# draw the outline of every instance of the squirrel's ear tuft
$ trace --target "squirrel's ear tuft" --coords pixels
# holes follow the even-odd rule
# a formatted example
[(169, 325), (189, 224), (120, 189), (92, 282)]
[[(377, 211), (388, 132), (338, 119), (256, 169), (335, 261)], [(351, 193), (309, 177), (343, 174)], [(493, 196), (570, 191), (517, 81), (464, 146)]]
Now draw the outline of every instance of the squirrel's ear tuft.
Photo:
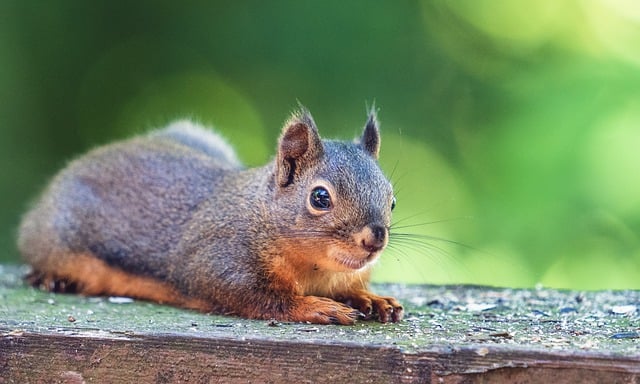
[(379, 124), (377, 118), (377, 114), (375, 108), (372, 108), (369, 113), (366, 125), (365, 125), (362, 136), (360, 140), (360, 143), (365, 150), (375, 159), (377, 160), (379, 155), (380, 145), (380, 141)]
[(285, 186), (291, 184), (294, 180), (295, 176), (309, 167), (323, 154), (323, 146), (317, 128), (309, 111), (302, 106), (299, 111), (295, 112), (285, 124), (282, 134), (279, 141), (279, 146), (277, 156), (277, 180), (280, 186)]

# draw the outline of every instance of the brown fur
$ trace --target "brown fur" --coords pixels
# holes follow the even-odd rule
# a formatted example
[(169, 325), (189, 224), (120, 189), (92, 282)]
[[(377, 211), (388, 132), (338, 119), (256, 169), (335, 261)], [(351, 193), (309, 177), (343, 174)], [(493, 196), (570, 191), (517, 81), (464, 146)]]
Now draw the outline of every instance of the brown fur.
[(57, 265), (55, 272), (40, 274), (34, 271), (27, 277), (30, 283), (48, 290), (69, 293), (78, 293), (89, 296), (98, 296), (105, 295), (138, 298), (207, 312), (211, 310), (211, 306), (205, 301), (186, 297), (182, 295), (172, 286), (155, 279), (133, 274), (127, 273), (117, 268), (111, 267), (94, 255), (88, 254), (71, 254), (64, 257), (65, 261)]
[(41, 198), (25, 216), (21, 225), (18, 244), (23, 256), (34, 268), (29, 280), (32, 284), (55, 291), (72, 291), (87, 295), (127, 296), (204, 311), (260, 319), (322, 323), (352, 324), (358, 317), (375, 318), (383, 322), (401, 320), (403, 307), (393, 298), (377, 296), (367, 290), (371, 266), (387, 244), (393, 195), (392, 188), (376, 164), (380, 141), (375, 114), (371, 114), (360, 139), (354, 143), (321, 140), (310, 114), (303, 110), (293, 115), (283, 129), (275, 159), (262, 168), (243, 169), (230, 147), (216, 135), (188, 122), (178, 122), (163, 130), (97, 149), (74, 161), (56, 176)]

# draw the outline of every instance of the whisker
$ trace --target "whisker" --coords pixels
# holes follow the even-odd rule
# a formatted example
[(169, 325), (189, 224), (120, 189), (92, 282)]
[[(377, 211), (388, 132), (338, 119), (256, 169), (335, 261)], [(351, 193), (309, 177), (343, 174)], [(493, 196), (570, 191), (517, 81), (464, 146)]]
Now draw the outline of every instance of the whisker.
[[(446, 267), (452, 263), (459, 265), (459, 260), (445, 248), (425, 242), (420, 239), (402, 239), (402, 241), (394, 241), (389, 243), (388, 248), (389, 252), (388, 255), (392, 255), (398, 262), (408, 265), (402, 269), (406, 271), (404, 276), (413, 275), (419, 278), (416, 282), (422, 283), (432, 281), (434, 276), (447, 275), (451, 281), (451, 269)], [(456, 268), (459, 270), (465, 268)]]
[(454, 245), (471, 250), (475, 251), (482, 252), (481, 250), (477, 248), (464, 243), (436, 236), (423, 234), (407, 233), (390, 233), (390, 240), (395, 238), (396, 239), (416, 239), (436, 241), (450, 244)]
[[(392, 180), (391, 183), (395, 190), (395, 188), (399, 183), (408, 173), (406, 171), (401, 174), (398, 175), (397, 178), (393, 179), (394, 178), (389, 178)], [(396, 161), (396, 166), (394, 166), (394, 172), (395, 174), (395, 169), (398, 163)]]
[[(414, 224), (405, 225), (401, 226), (397, 226), (397, 224), (405, 220), (405, 219), (399, 221), (395, 223), (390, 226), (391, 229), (401, 229), (417, 227), (429, 225), (449, 222), (461, 220), (466, 219), (471, 219), (474, 217), (470, 216), (464, 216), (460, 217), (447, 219), (444, 219), (427, 222)], [(416, 215), (411, 216), (414, 217), (418, 215)]]
[[(396, 160), (390, 174), (389, 175), (388, 179), (391, 180), (393, 180), (394, 176), (398, 166), (399, 162), (399, 161), (397, 158)], [(395, 182), (392, 182), (392, 186), (395, 186)]]
[(285, 237), (299, 239), (313, 239), (317, 238), (332, 239), (334, 238), (334, 232), (330, 231), (310, 230), (303, 231), (284, 231), (283, 234)]
[[(451, 277), (447, 265), (455, 265), (457, 270), (463, 272), (470, 277), (471, 273), (461, 260), (447, 248), (433, 243), (435, 242), (441, 242), (447, 245), (472, 249), (474, 248), (465, 244), (450, 240), (433, 236), (413, 234), (396, 234), (397, 236), (390, 237), (390, 241), (388, 247), (392, 253), (396, 253), (400, 254), (406, 259), (410, 259), (418, 255), (426, 257), (433, 263), (432, 265)], [(414, 259), (416, 263), (423, 263), (415, 259)], [(428, 278), (424, 278), (423, 281), (428, 281)]]
[(417, 213), (412, 215), (404, 217), (403, 218), (392, 223), (391, 228), (399, 223), (407, 221), (417, 217), (425, 214), (427, 213)]
[(439, 255), (444, 256), (448, 259), (452, 258), (452, 255), (445, 249), (441, 247), (434, 244), (413, 242), (405, 242), (407, 241), (397, 244), (404, 247), (404, 249), (408, 249), (423, 255), (434, 256)]

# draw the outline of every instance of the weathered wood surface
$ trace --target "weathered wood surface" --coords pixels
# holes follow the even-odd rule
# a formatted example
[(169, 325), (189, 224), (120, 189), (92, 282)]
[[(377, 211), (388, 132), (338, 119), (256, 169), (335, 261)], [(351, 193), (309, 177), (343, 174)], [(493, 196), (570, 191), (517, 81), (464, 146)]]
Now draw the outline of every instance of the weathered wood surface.
[(0, 265), (0, 383), (162, 383), (259, 382), (360, 383), (640, 383), (640, 291), (600, 292), (576, 292), (541, 289), (527, 290), (440, 286), (375, 286), (376, 291), (397, 295), (406, 305), (406, 319), (398, 324), (359, 323), (354, 326), (323, 326), (255, 321), (202, 314), (144, 302), (50, 294), (25, 287), (20, 278), (25, 269)]

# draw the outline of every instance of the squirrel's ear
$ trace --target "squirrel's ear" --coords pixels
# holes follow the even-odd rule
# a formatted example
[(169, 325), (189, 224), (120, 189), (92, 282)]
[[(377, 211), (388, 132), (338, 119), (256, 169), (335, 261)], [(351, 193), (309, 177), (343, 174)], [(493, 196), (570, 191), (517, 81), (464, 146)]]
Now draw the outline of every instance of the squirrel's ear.
[(277, 180), (280, 186), (286, 186), (292, 183), (296, 175), (303, 171), (308, 167), (323, 154), (323, 146), (316, 126), (311, 115), (305, 108), (301, 107), (299, 111), (294, 113), (286, 123), (279, 141), (279, 145), (277, 157)]
[(372, 108), (369, 113), (368, 119), (363, 131), (362, 138), (361, 136), (360, 143), (362, 146), (373, 158), (377, 160), (378, 158), (380, 147), (380, 141), (379, 124), (377, 120), (377, 116), (376, 112), (374, 108)]

